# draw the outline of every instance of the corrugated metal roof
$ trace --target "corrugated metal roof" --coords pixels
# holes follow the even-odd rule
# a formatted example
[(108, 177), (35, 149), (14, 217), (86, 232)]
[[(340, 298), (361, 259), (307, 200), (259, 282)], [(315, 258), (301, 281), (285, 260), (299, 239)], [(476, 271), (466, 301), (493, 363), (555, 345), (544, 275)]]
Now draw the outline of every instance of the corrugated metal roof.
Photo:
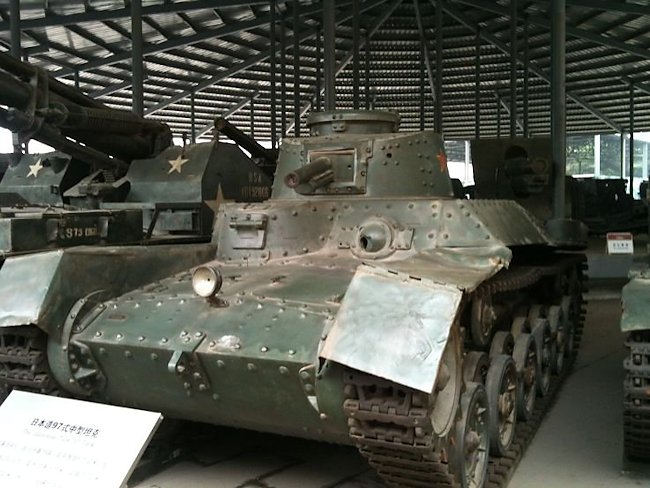
[[(253, 112), (246, 106), (230, 116), (231, 121), (249, 131), (251, 115), (255, 121), (256, 137), (269, 138), (271, 102), (269, 2), (188, 0), (184, 2), (144, 0), (145, 79), (145, 109), (154, 117), (168, 122), (176, 134), (190, 131), (189, 93), (195, 92), (196, 124), (199, 128), (256, 94)], [(629, 80), (635, 82), (635, 130), (650, 130), (650, 6), (645, 2), (567, 0), (567, 129), (573, 133), (605, 132), (629, 126)], [(496, 136), (499, 118), (501, 134), (509, 133), (511, 20), (509, 0), (444, 0), (442, 63), (443, 130), (446, 138), (473, 138), (478, 113), (482, 136)], [(106, 62), (131, 50), (129, 10), (119, 0), (21, 0), (22, 43), (31, 62), (47, 69), (71, 85), (77, 69), (81, 88), (89, 94), (106, 93), (99, 99), (114, 107), (129, 108), (131, 67), (130, 57)], [(400, 113), (404, 130), (420, 128), (420, 102), (423, 95), (425, 127), (432, 128), (435, 108), (428, 79), (422, 69), (421, 42), (413, 0), (403, 0), (370, 38), (369, 46), (360, 48), (360, 104), (363, 108), (368, 98), (374, 108), (391, 109)], [(316, 39), (322, 14), (319, 0), (277, 1), (276, 52), (277, 71), (275, 108), (280, 126), (290, 127), (294, 118), (294, 33), (300, 35), (299, 110), (313, 109), (319, 84), (315, 70), (323, 65), (317, 56)], [(529, 126), (532, 134), (549, 133), (550, 85), (538, 75), (550, 76), (550, 1), (518, 0), (518, 52), (521, 61), (526, 47), (533, 71), (529, 75)], [(352, 0), (337, 1), (337, 60), (342, 62), (352, 50)], [(435, 0), (418, 0), (427, 47), (435, 62)], [(341, 108), (353, 108), (353, 63), (348, 63), (337, 76), (337, 105)], [(363, 13), (360, 18), (362, 41), (367, 28), (373, 25), (393, 2), (389, 0), (359, 0)], [(0, 45), (9, 48), (8, 7), (0, 5)], [(524, 72), (522, 62), (517, 65), (517, 115), (522, 118)], [(480, 28), (479, 104), (476, 108), (476, 26)], [(300, 25), (293, 26), (293, 7), (300, 11)]]

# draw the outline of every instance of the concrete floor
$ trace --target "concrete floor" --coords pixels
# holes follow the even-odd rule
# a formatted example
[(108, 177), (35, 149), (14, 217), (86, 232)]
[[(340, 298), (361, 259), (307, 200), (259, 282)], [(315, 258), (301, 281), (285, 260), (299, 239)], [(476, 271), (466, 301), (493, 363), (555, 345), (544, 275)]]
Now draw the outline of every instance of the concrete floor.
[[(591, 294), (582, 349), (574, 371), (565, 384), (556, 403), (547, 416), (510, 483), (510, 488), (606, 488), (650, 487), (650, 472), (646, 466), (632, 466), (633, 473), (622, 474), (622, 379), (623, 339), (618, 327), (620, 312), (620, 288), (609, 283), (608, 288), (595, 289)], [(144, 481), (129, 485), (135, 488), (172, 488), (187, 487), (233, 488), (237, 487), (300, 488), (336, 487), (343, 488), (378, 488), (384, 486), (374, 475), (354, 449), (294, 439), (225, 429), (221, 434), (198, 452), (201, 464), (186, 460)]]

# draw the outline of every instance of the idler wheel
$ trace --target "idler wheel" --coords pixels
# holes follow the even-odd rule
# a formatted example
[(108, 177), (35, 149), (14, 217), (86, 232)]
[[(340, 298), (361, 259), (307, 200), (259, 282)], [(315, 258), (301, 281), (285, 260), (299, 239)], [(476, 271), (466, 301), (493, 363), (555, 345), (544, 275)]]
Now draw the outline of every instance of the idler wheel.
[(517, 374), (514, 361), (510, 356), (500, 355), (492, 359), (486, 380), (486, 387), (489, 409), (489, 426), (490, 448), (492, 453), (499, 456), (504, 456), (510, 447), (515, 436), (515, 429), (517, 410)]
[(530, 334), (521, 334), (516, 338), (513, 354), (513, 358), (516, 367), (518, 378), (517, 403), (517, 414), (519, 419), (526, 421), (531, 418), (534, 410), (536, 394), (536, 387), (538, 372), (537, 350), (534, 336)]
[(562, 309), (559, 305), (554, 305), (549, 308), (547, 318), (549, 322), (555, 345), (555, 352), (553, 364), (553, 372), (556, 374), (560, 374), (564, 369), (565, 364), (566, 346), (565, 326), (562, 314)]
[(501, 354), (508, 355), (512, 355), (514, 347), (514, 340), (513, 336), (510, 332), (504, 331), (498, 331), (494, 336), (491, 345), (489, 355), (491, 359)]
[(472, 382), (468, 382), (465, 391), (461, 398), (461, 418), (456, 422), (454, 435), (456, 440), (450, 450), (450, 463), (459, 483), (461, 488), (475, 488), (484, 486), (487, 474), (489, 447), (489, 429), (488, 400), (484, 385)]
[(486, 353), (478, 351), (470, 351), (465, 356), (463, 360), (463, 379), (466, 384), (470, 382), (478, 383), (485, 385), (486, 376), (490, 365), (490, 361), (489, 357)]
[(553, 347), (550, 327), (546, 319), (537, 319), (533, 324), (533, 329), (532, 333), (535, 338), (535, 342), (537, 347), (538, 372), (537, 391), (542, 396), (547, 395), (550, 387), (552, 366), (553, 351)]
[(479, 349), (486, 350), (490, 344), (495, 325), (496, 325), (497, 314), (492, 302), (492, 298), (488, 295), (474, 299), (471, 308), (471, 316), (470, 331), (473, 344)]
[(430, 397), (431, 411), (430, 416), (434, 433), (440, 437), (447, 435), (453, 426), (461, 394), (462, 383), (461, 345), (457, 328), (453, 327), (450, 332), (447, 343), (443, 352), (434, 389)]

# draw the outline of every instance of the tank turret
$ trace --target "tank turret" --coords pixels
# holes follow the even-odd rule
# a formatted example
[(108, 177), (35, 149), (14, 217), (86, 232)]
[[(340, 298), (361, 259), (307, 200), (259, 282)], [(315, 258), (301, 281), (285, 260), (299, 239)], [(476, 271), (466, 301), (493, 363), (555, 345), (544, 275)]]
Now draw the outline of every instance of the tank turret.
[(95, 306), (90, 297), (77, 303), (65, 317), (61, 335), (48, 341), (49, 364), (57, 384), (71, 395), (159, 411), (173, 417), (356, 445), (387, 483), (408, 486), (483, 486), (517, 463), (549, 401), (536, 402), (536, 398), (555, 394), (575, 353), (574, 335), (581, 333), (582, 255), (561, 252), (525, 208), (510, 200), (454, 200), (441, 137), (431, 131), (396, 133), (396, 114), (367, 111), (312, 114), (309, 118), (310, 137), (283, 140), (271, 199), (260, 203), (221, 203), (214, 229), (215, 255), (205, 263)]
[(432, 131), (413, 133), (398, 133), (399, 115), (389, 112), (367, 111), (343, 111), (311, 114), (307, 122), (311, 137), (285, 140), (281, 148), (271, 199), (284, 199), (340, 196), (362, 198), (373, 198), (397, 196), (452, 197), (452, 191), (443, 144), (440, 136)]

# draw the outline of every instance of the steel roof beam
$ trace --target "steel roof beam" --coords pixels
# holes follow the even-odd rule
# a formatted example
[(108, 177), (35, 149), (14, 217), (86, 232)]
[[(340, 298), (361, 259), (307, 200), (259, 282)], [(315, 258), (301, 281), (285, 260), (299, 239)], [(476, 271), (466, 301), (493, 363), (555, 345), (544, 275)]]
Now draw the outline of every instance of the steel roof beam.
[[(570, 25), (566, 25), (566, 34), (578, 38), (587, 40), (603, 46), (612, 48), (635, 55), (644, 59), (650, 60), (650, 50), (641, 46), (635, 46), (609, 36), (606, 36)], [(457, 2), (492, 12), (500, 15), (509, 19), (510, 15), (508, 8), (501, 6), (494, 2), (481, 0), (456, 0)], [(536, 25), (541, 27), (548, 28), (549, 20), (538, 16), (527, 16), (529, 24)], [(645, 7), (646, 14), (650, 15), (650, 7)]]
[[(597, 1), (591, 0), (565, 0), (568, 5), (584, 7), (596, 10), (607, 11), (612, 11), (642, 15), (650, 15), (650, 6), (630, 3), (601, 0)], [(544, 0), (541, 2), (547, 4), (549, 0)], [(541, 0), (535, 0), (539, 3)]]
[(431, 56), (423, 25), (421, 13), (419, 7), (419, 0), (413, 0), (413, 4), (421, 43), (423, 48), (424, 54), (425, 67), (426, 69), (432, 98), (435, 102), (436, 97), (434, 76), (431, 64)]
[[(363, 37), (359, 46), (359, 49), (363, 48), (365, 45), (381, 26), (390, 16), (395, 9), (402, 3), (402, 0), (393, 0), (386, 8), (375, 20), (371, 26), (367, 28), (367, 35)], [(344, 57), (338, 65), (335, 72), (335, 77), (339, 75), (348, 64), (352, 61), (354, 54), (354, 47)], [(309, 101), (303, 106), (300, 112), (301, 117), (305, 115), (307, 111), (311, 108), (313, 102)], [(287, 129), (287, 132), (291, 131), (293, 127), (293, 121)], [(325, 88), (321, 88), (321, 93)]]
[[(161, 102), (145, 111), (145, 115), (150, 115), (159, 111), (187, 97), (193, 92), (201, 91), (217, 83), (248, 69), (253, 66), (267, 60), (271, 56), (267, 53), (263, 52), (255, 56), (251, 57), (246, 61), (242, 63), (238, 63), (231, 67), (222, 71), (214, 76), (199, 82), (191, 88), (175, 95)], [(375, 2), (364, 2), (361, 8), (362, 12), (375, 7), (384, 3), (387, 0), (380, 0)], [(313, 29), (308, 29), (299, 34), (300, 43), (315, 36)], [(349, 21), (352, 15), (348, 15), (339, 18), (337, 24)], [(286, 42), (287, 47), (292, 45), (293, 35)], [(303, 16), (307, 14), (306, 9), (302, 11)], [(318, 7), (319, 12), (323, 7)]]
[[(224, 118), (227, 118), (238, 112), (249, 104), (253, 100), (259, 97), (259, 92), (253, 92), (252, 94), (245, 96), (239, 101), (229, 108), (229, 109), (220, 115)], [(196, 137), (199, 138), (203, 136), (209, 132), (214, 128), (214, 120), (213, 120), (207, 124), (198, 132)]]
[[(498, 95), (498, 99), (501, 105), (509, 116), (512, 116), (512, 110), (510, 105), (502, 96)], [(516, 113), (515, 116), (516, 126), (523, 131), (524, 128), (521, 119), (516, 116)]]
[[(214, 29), (210, 29), (185, 37), (176, 38), (154, 44), (150, 44), (143, 47), (143, 55), (147, 55), (159, 53), (210, 39), (218, 38), (239, 32), (248, 30), (268, 24), (270, 18), (265, 17), (221, 26)], [(125, 52), (112, 55), (107, 57), (89, 61), (83, 64), (76, 66), (76, 71), (87, 71), (100, 67), (107, 66), (131, 59), (131, 52)], [(52, 74), (58, 77), (66, 76), (73, 73), (69, 70), (60, 70)]]
[[(99, 10), (67, 15), (50, 15), (38, 18), (20, 20), (20, 30), (31, 29), (37, 29), (55, 26), (63, 26), (87, 22), (98, 22), (131, 18), (131, 8), (121, 8), (119, 9)], [(142, 12), (143, 16), (189, 11), (193, 10), (247, 6), (254, 4), (266, 4), (268, 1), (260, 0), (249, 1), (237, 0), (198, 0), (193, 1), (166, 3), (143, 7)], [(8, 21), (2, 21), (0, 25), (0, 32), (7, 31), (11, 28)]]
[[(622, 132), (622, 127), (609, 117), (578, 96), (568, 91), (566, 93), (567, 98), (578, 104), (588, 112), (600, 119), (607, 125), (618, 132)], [(445, 3), (445, 10), (455, 19), (473, 32), (476, 32), (476, 27), (474, 23), (454, 7)], [(482, 29), (480, 32), (481, 37), (496, 47), (507, 55), (511, 54), (508, 46), (492, 34)], [(546, 73), (534, 63), (529, 62), (529, 71), (550, 84), (551, 80), (550, 76)], [(522, 62), (518, 54), (517, 61)], [(470, 0), (460, 0), (464, 3)]]

